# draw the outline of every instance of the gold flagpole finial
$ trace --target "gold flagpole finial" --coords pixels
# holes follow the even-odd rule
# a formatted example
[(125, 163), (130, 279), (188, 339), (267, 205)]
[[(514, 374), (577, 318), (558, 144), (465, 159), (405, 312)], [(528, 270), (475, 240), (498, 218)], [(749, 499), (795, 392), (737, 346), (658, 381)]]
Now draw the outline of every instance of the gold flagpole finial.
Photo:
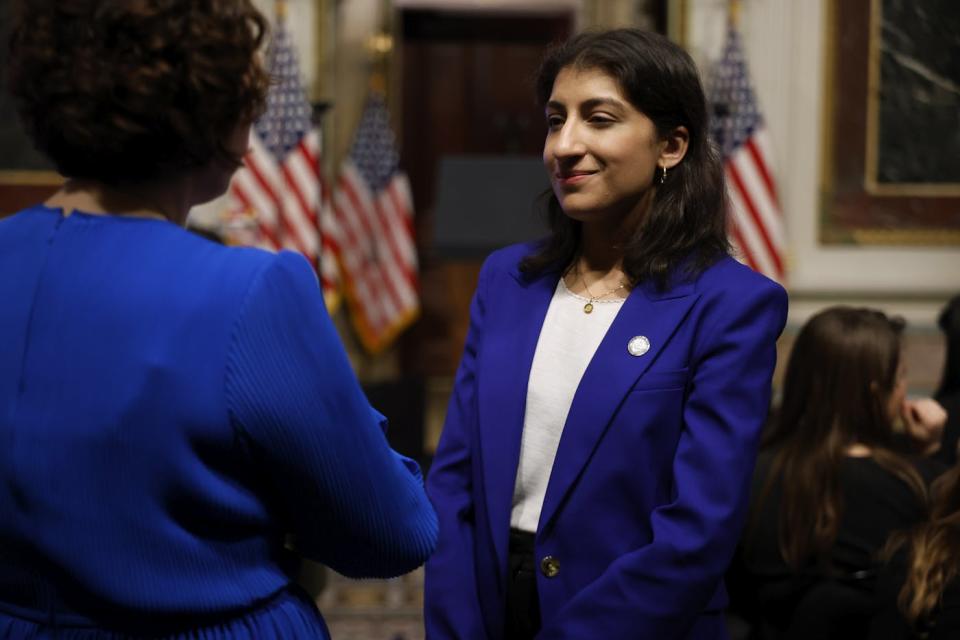
[(286, 0), (276, 0), (275, 5), (275, 10), (276, 18), (278, 23), (284, 21), (287, 16), (288, 6)]
[(741, 0), (729, 0), (728, 8), (730, 20), (734, 27), (740, 28), (740, 19), (742, 4)]

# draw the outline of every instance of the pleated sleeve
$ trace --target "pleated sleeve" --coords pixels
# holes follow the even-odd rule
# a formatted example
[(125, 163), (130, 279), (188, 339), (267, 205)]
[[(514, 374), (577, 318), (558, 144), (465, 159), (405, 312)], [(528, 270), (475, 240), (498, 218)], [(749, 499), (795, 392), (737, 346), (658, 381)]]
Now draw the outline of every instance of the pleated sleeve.
[(235, 429), (248, 442), (259, 476), (264, 478), (299, 552), (351, 577), (389, 577), (407, 572), (424, 563), (436, 544), (437, 517), (425, 493), (418, 465), (389, 448), (381, 423), (382, 417), (370, 407), (357, 381), (326, 309), (314, 274), (302, 256), (282, 251), (261, 271), (249, 289), (233, 329), (225, 376), (226, 400)]

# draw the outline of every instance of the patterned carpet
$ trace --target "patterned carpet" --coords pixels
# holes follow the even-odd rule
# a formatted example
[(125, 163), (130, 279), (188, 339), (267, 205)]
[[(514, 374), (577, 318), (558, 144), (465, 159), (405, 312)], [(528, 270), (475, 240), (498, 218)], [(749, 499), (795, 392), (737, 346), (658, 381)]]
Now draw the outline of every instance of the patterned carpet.
[(389, 580), (352, 580), (326, 570), (325, 585), (316, 601), (329, 627), (334, 640), (423, 640), (422, 605), (423, 574), (422, 569), (404, 576)]

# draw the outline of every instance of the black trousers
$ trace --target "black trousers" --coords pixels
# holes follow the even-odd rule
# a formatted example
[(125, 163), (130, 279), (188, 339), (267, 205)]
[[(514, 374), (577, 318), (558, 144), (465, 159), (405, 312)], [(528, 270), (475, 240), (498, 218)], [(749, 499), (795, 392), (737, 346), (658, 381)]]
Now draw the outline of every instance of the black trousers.
[(505, 625), (504, 636), (505, 640), (532, 640), (539, 630), (541, 625), (539, 605), (536, 582), (536, 564), (534, 556), (534, 534), (527, 532), (511, 529), (509, 543)]

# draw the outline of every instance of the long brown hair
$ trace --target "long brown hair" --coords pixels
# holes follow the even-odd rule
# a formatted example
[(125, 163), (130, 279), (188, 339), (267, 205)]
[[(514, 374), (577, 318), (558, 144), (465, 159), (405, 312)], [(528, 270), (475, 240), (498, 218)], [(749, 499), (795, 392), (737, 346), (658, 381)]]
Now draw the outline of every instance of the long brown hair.
[(903, 322), (871, 309), (836, 306), (816, 314), (802, 328), (793, 347), (786, 373), (781, 411), (764, 445), (774, 452), (768, 477), (757, 504), (757, 512), (777, 481), (782, 488), (778, 527), (778, 542), (783, 559), (797, 571), (812, 564), (829, 569), (829, 553), (837, 534), (840, 518), (844, 507), (839, 485), (839, 470), (849, 445), (860, 444), (870, 448), (877, 463), (903, 481), (921, 497), (925, 496), (924, 482), (910, 463), (892, 450), (893, 430), (888, 404), (897, 381)]
[(908, 544), (908, 567), (905, 582), (898, 596), (898, 606), (905, 617), (912, 625), (917, 626), (929, 616), (938, 604), (946, 587), (960, 572), (960, 465), (955, 467), (937, 479), (931, 487), (932, 499), (931, 520), (915, 529), (911, 534), (893, 539), (885, 555), (889, 557), (896, 548), (906, 540)]

